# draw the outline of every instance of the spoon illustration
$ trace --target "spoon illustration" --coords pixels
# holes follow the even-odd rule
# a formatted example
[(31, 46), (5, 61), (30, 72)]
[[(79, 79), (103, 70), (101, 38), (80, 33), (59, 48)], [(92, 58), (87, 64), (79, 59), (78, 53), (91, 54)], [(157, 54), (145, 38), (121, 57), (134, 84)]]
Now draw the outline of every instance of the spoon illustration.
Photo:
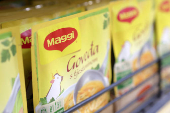
[(104, 59), (103, 63), (100, 69), (98, 70), (87, 70), (81, 77), (77, 83), (75, 88), (73, 97), (74, 103), (75, 105), (77, 102), (77, 95), (79, 90), (87, 83), (91, 81), (93, 81), (97, 80), (102, 82), (105, 87), (107, 87), (109, 84), (108, 80), (104, 75), (105, 70), (107, 65), (108, 58), (110, 47), (110, 43), (108, 40), (107, 46), (107, 50), (106, 55)]
[(15, 80), (13, 87), (12, 92), (9, 99), (3, 112), (4, 113), (12, 113), (14, 106), (18, 91), (19, 91), (20, 87), (20, 81), (19, 74), (18, 74)]

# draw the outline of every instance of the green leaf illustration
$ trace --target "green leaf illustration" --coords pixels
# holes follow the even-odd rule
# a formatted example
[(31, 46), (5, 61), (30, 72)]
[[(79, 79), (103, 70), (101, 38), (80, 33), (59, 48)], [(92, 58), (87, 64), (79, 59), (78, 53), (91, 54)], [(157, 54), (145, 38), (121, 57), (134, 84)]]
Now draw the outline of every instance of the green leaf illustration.
[(95, 69), (96, 70), (98, 70), (100, 68), (99, 64), (98, 64)]
[(0, 42), (5, 46), (9, 46), (10, 45), (10, 41), (8, 40), (4, 40), (6, 41)]
[(16, 45), (12, 45), (10, 48), (12, 52), (13, 57), (16, 53)]
[(93, 67), (90, 69), (97, 70), (101, 67), (100, 66), (99, 63), (94, 69)]
[(60, 93), (59, 96), (64, 92), (64, 88)]
[(6, 62), (8, 58), (9, 61), (10, 59), (10, 55), (9, 50), (4, 49), (3, 51), (2, 49), (1, 56), (1, 62)]
[(51, 98), (49, 103), (56, 101), (55, 100), (52, 96), (52, 100)]
[(47, 101), (45, 96), (44, 98), (40, 98), (40, 101), (42, 104), (43, 105), (47, 104)]
[(105, 13), (104, 16), (106, 18), (108, 18), (108, 13)]
[(103, 29), (106, 29), (108, 24), (107, 25), (107, 20), (104, 20)]

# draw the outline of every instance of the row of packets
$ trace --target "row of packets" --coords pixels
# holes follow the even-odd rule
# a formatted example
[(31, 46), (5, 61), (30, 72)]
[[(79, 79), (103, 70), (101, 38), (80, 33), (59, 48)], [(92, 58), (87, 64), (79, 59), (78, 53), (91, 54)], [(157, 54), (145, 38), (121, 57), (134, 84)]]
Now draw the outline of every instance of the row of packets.
[[(78, 13), (85, 11), (85, 9), (89, 10), (90, 9), (97, 6), (101, 6), (109, 2), (107, 1), (102, 1), (99, 3), (97, 3), (92, 6), (82, 7), (77, 7), (74, 3), (70, 6), (65, 5), (55, 5), (51, 7), (47, 6), (40, 10), (32, 10), (28, 12), (26, 11), (6, 12), (1, 12), (0, 15), (1, 24), (1, 28), (7, 28), (15, 26), (19, 26), (18, 27), (11, 30), (12, 29), (7, 29), (4, 31), (11, 32), (15, 29), (14, 33), (15, 32), (18, 33), (17, 36), (13, 34), (8, 36), (9, 35), (5, 35), (5, 37), (10, 39), (7, 39), (3, 38), (2, 43), (2, 47), (1, 52), (2, 58), (1, 60), (3, 65), (0, 66), (4, 67), (1, 71), (3, 75), (8, 75), (7, 71), (6, 70), (8, 69), (5, 65), (13, 64), (12, 65), (11, 67), (16, 66), (19, 64), (16, 59), (11, 60), (7, 57), (12, 57), (10, 50), (10, 49), (16, 52), (15, 46), (21, 46), (22, 50), (23, 58), (18, 58), (21, 60), (23, 59), (24, 68), (24, 74), (20, 74), (20, 76), (24, 77), (26, 79), (21, 79), (24, 85), (21, 84), (22, 89), (24, 88), (24, 90), (22, 90), (22, 97), (20, 92), (18, 91), (20, 88), (14, 93), (12, 91), (17, 89), (14, 86), (15, 78), (18, 78), (18, 81), (16, 81), (16, 84), (19, 80), (19, 77), (15, 74), (9, 74), (14, 76), (11, 77), (3, 76), (7, 78), (6, 79), (2, 78), (3, 81), (2, 84), (8, 82), (7, 86), (10, 86), (8, 90), (4, 89), (1, 90), (2, 94), (4, 91), (5, 96), (2, 96), (2, 100), (0, 108), (1, 108), (1, 112), (14, 112), (18, 113), (23, 111), (23, 107), (24, 107), (24, 111), (32, 112), (33, 108), (33, 104), (32, 103), (33, 99), (32, 88), (32, 79), (31, 58), (31, 27), (36, 24), (60, 18)], [(8, 40), (11, 40), (10, 36), (11, 37), (17, 37), (16, 41), (18, 39), (21, 43), (14, 46), (11, 45)], [(12, 99), (15, 99), (12, 106), (9, 111), (7, 110), (8, 111), (4, 110), (10, 108), (5, 108), (10, 101), (11, 96), (13, 96)], [(9, 48), (9, 50), (3, 48), (4, 44), (7, 44), (4, 46), (12, 46), (7, 48)], [(18, 74), (19, 72), (15, 67), (14, 69)], [(27, 102), (25, 99), (25, 95), (28, 97), (27, 98)], [(11, 41), (15, 43), (15, 39), (11, 39), (13, 40)], [(10, 60), (9, 64), (5, 61)], [(36, 17), (32, 17), (35, 13)], [(43, 15), (41, 13), (45, 14), (45, 16), (41, 16)], [(19, 94), (20, 98), (17, 98)], [(50, 11), (49, 14), (46, 12)], [(31, 18), (26, 18), (30, 16)], [(9, 72), (14, 73), (14, 71)], [(9, 21), (10, 20), (15, 20), (13, 21)], [(20, 87), (20, 82), (19, 85), (18, 87)], [(26, 94), (25, 94), (25, 90), (26, 89)], [(4, 33), (2, 30), (2, 34)], [(19, 66), (19, 67), (23, 67), (23, 66)], [(11, 48), (14, 47), (14, 49)], [(6, 95), (7, 92), (8, 95)], [(26, 19), (21, 19), (24, 18)], [(16, 20), (19, 19), (21, 20)], [(19, 34), (18, 32), (19, 29)]]
[[(0, 73), (2, 73), (1, 91), (1, 112), (9, 113), (14, 112), (15, 113), (27, 112), (26, 90), (27, 92), (27, 101), (33, 97), (34, 111), (38, 113), (43, 112), (51, 113), (56, 112), (62, 112), (68, 109), (98, 92), (110, 85), (112, 80), (115, 82), (156, 59), (158, 55), (157, 54), (157, 49), (160, 56), (169, 51), (170, 42), (168, 15), (169, 11), (168, 8), (170, 1), (163, 1), (158, 0), (155, 5), (155, 2), (151, 0), (136, 1), (138, 0), (130, 0), (128, 1), (120, 1), (112, 2), (107, 6), (102, 7), (83, 12), (79, 10), (78, 14), (73, 13), (69, 16), (59, 19), (55, 18), (54, 20), (50, 19), (40, 21), (36, 18), (25, 19), (25, 21), (29, 21), (29, 24), (23, 24), (23, 20), (19, 20), (11, 22), (2, 23), (2, 28), (0, 37), (1, 45), (1, 69)], [(150, 77), (157, 72), (157, 64), (155, 64), (146, 69), (114, 88), (116, 97), (120, 96), (138, 85), (143, 81)], [(157, 75), (155, 77), (116, 102), (115, 112), (119, 110), (148, 90), (154, 85), (157, 84)], [(94, 112), (108, 103), (110, 95), (107, 91), (106, 93), (97, 98), (81, 108), (77, 112), (87, 113)], [(155, 91), (141, 98), (133, 105), (126, 110), (126, 112), (130, 112), (156, 92), (156, 88)], [(23, 72), (21, 46), (23, 55), (24, 70)], [(163, 66), (168, 65), (168, 59), (165, 60)], [(111, 65), (111, 58), (116, 60), (113, 63), (113, 68)], [(19, 27), (13, 28), (7, 28), (16, 25), (20, 25)], [(156, 27), (154, 26), (155, 16), (156, 18)], [(156, 29), (156, 39), (154, 33), (155, 27)], [(7, 88), (3, 88), (4, 84), (7, 84)], [(114, 53), (113, 57), (110, 53)], [(167, 71), (163, 72), (167, 75)], [(113, 51), (110, 50), (113, 46)], [(31, 92), (33, 87), (33, 94)], [(156, 10), (156, 17), (155, 14), (155, 8)], [(111, 73), (113, 70), (113, 76)]]

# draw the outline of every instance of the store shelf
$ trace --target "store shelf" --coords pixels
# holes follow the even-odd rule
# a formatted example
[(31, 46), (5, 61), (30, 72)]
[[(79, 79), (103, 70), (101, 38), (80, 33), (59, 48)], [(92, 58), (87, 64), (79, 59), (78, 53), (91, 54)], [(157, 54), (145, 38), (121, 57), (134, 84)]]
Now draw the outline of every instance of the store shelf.
[[(170, 101), (170, 91), (169, 93), (164, 95), (162, 98), (157, 101), (156, 102), (150, 109), (145, 112), (147, 113), (155, 113), (161, 109), (164, 105)], [(170, 107), (170, 106), (169, 105), (169, 107)]]
[(137, 98), (133, 100), (120, 110), (115, 113), (121, 113), (129, 107), (136, 102), (142, 97), (145, 95), (146, 95), (150, 92), (154, 91), (157, 86), (154, 86), (152, 87), (141, 95)]
[(157, 95), (153, 95), (153, 96), (143, 103), (141, 104), (143, 105), (141, 105), (135, 109), (132, 113), (135, 113), (146, 112), (148, 108), (149, 109), (151, 107), (154, 102), (158, 99)]

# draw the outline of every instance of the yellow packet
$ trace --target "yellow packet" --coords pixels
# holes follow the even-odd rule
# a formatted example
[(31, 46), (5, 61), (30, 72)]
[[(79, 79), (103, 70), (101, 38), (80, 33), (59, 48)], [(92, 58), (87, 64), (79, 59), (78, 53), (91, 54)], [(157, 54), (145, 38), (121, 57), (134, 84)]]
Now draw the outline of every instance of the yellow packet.
[(1, 93), (0, 100), (0, 112), (7, 113), (27, 113), (27, 104), (26, 97), (25, 82), (23, 68), (22, 55), (21, 48), (21, 44), (18, 34), (19, 36), (19, 28), (17, 27), (13, 27), (15, 28), (1, 29), (0, 32), (0, 51), (1, 55), (0, 60), (0, 77), (1, 75), (0, 84), (0, 95)]
[[(115, 82), (125, 77), (131, 73), (134, 72), (139, 69), (151, 62), (157, 58), (154, 43), (154, 34), (153, 30), (154, 14), (155, 8), (154, 10), (153, 4), (151, 0), (145, 0), (138, 2), (140, 1), (134, 0), (129, 0), (128, 2), (126, 1), (117, 1), (110, 4), (111, 13), (112, 21), (112, 25), (113, 49), (115, 58), (114, 71), (114, 79), (113, 79)], [(141, 83), (149, 77), (150, 77), (157, 72), (157, 64), (155, 64), (150, 67), (137, 74), (133, 77), (125, 81), (116, 87), (115, 88), (115, 93), (117, 97), (125, 93), (131, 89), (135, 87)], [(153, 84), (155, 83), (155, 79), (153, 79), (142, 85), (142, 86), (125, 96), (117, 102), (116, 101), (116, 105), (117, 111), (121, 109), (126, 105), (133, 100), (137, 98), (144, 92), (150, 89)], [(124, 111), (129, 112), (130, 112), (136, 107), (143, 102), (147, 98), (143, 98), (143, 99), (138, 101), (133, 105)]]
[[(63, 18), (47, 22), (33, 26), (32, 30), (33, 30), (32, 34), (33, 38), (32, 43), (33, 44), (31, 52), (32, 57), (33, 85), (33, 94), (34, 108), (36, 113), (40, 113), (41, 111), (54, 112), (62, 112), (68, 109), (76, 104), (100, 91), (109, 85), (111, 81), (110, 46), (110, 39), (109, 8), (106, 6), (100, 8)], [(109, 94), (106, 93), (96, 99), (78, 110), (81, 112), (94, 112), (108, 103), (109, 98)], [(58, 103), (59, 107), (55, 104)]]
[[(31, 99), (32, 97), (32, 76), (31, 59), (31, 28), (32, 26), (42, 22), (49, 21), (52, 17), (52, 15), (48, 15), (50, 16), (36, 17), (30, 18), (8, 22), (2, 24), (2, 28), (6, 28), (14, 26), (19, 26), (19, 31), (20, 29), (19, 35), (20, 41), (22, 44), (21, 43), (22, 49), (23, 59), (24, 69), (25, 79), (27, 95), (27, 99)], [(30, 103), (29, 105), (31, 105)]]
[[(157, 43), (157, 47), (158, 53), (160, 57), (165, 54), (169, 52), (170, 52), (170, 20), (169, 22), (170, 14), (170, 0), (156, 0), (156, 29)], [(170, 57), (165, 57), (167, 58), (162, 59), (161, 66), (165, 68), (162, 68), (161, 75), (163, 79), (162, 80), (162, 86), (163, 88), (170, 84), (170, 70), (169, 72), (170, 66)]]

